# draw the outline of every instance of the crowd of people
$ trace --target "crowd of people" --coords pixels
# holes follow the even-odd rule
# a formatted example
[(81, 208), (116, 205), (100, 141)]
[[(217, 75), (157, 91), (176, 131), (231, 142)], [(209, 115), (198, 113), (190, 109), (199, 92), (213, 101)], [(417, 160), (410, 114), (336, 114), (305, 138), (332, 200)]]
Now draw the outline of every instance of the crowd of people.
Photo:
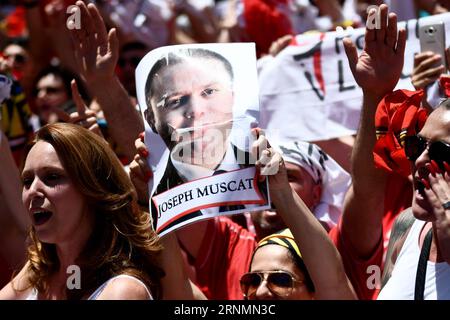
[[(450, 99), (436, 102), (427, 98), (427, 87), (436, 86), (450, 98), (450, 49), (444, 58), (430, 51), (415, 55), (411, 81), (416, 91), (394, 90), (403, 72), (407, 33), (396, 22), (448, 12), (450, 1), (400, 0), (298, 0), (136, 1), (12, 0), (0, 4), (0, 289), (0, 299), (41, 300), (74, 299), (102, 300), (190, 299), (260, 300), (381, 299), (450, 300)], [(145, 125), (160, 135), (171, 149), (170, 131), (194, 125), (204, 112), (228, 124), (234, 96), (228, 85), (234, 79), (231, 65), (219, 54), (206, 50), (192, 51), (188, 66), (180, 56), (158, 60), (143, 86), (148, 107), (143, 118), (139, 110), (135, 71), (142, 58), (151, 50), (170, 44), (255, 42), (257, 58), (279, 55), (298, 34), (332, 31), (340, 27), (362, 27), (374, 15), (379, 15), (380, 26), (366, 29), (362, 53), (348, 37), (343, 43), (351, 72), (362, 93), (360, 122), (356, 134), (350, 138), (350, 151), (333, 160), (331, 144), (308, 141), (275, 141), (260, 128), (250, 129), (254, 140), (248, 153), (254, 158), (259, 182), (268, 181), (272, 209), (218, 217), (192, 223), (159, 238), (149, 206), (148, 183), (155, 175), (147, 161), (152, 151), (145, 145)], [(216, 170), (229, 151), (226, 147), (209, 166), (207, 170)], [(163, 90), (169, 84), (184, 95), (173, 99)], [(170, 161), (180, 176), (171, 183), (175, 186), (184, 182), (174, 158)], [(180, 113), (177, 117), (160, 107), (161, 102)], [(215, 84), (213, 89), (201, 83), (202, 77)], [(74, 12), (80, 13), (79, 21), (67, 18)]]

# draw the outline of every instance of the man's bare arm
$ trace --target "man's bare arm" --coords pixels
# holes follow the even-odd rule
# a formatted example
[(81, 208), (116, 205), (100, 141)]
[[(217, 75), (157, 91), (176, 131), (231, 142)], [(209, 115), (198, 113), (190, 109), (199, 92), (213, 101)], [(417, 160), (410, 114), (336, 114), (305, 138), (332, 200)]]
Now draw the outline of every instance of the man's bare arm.
[[(388, 8), (385, 4), (379, 8), (381, 25), (379, 29), (367, 28), (365, 35), (365, 47), (359, 57), (355, 46), (350, 39), (345, 39), (344, 44), (350, 67), (357, 83), (362, 89), (364, 94), (360, 125), (352, 155), (352, 174), (353, 184), (348, 193), (344, 205), (344, 211), (342, 219), (342, 232), (349, 241), (359, 256), (364, 257), (370, 256), (382, 237), (382, 219), (384, 208), (385, 174), (376, 169), (373, 156), (373, 149), (376, 141), (375, 130), (375, 113), (378, 104), (386, 94), (392, 92), (400, 77), (403, 65), (406, 36), (405, 30), (397, 31), (397, 20), (396, 15), (392, 13), (388, 15)], [(369, 15), (377, 14), (376, 10), (372, 9)]]

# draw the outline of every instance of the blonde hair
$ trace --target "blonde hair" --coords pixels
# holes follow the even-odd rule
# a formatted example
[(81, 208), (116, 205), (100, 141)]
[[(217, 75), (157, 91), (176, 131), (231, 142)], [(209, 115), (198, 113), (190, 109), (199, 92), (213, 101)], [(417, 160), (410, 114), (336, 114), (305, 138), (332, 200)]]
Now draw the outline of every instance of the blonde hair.
[[(153, 297), (158, 297), (160, 293), (160, 279), (165, 275), (158, 262), (158, 257), (162, 248), (150, 222), (150, 214), (140, 211), (134, 187), (119, 160), (106, 142), (101, 138), (80, 126), (64, 123), (57, 123), (40, 128), (32, 145), (39, 141), (44, 141), (52, 145), (56, 151), (63, 166), (77, 189), (86, 199), (87, 205), (95, 216), (95, 225), (93, 231), (82, 252), (75, 260), (82, 272), (81, 289), (66, 289), (67, 299), (81, 299), (91, 293), (104, 282), (113, 276), (125, 273), (139, 278), (151, 289)], [(33, 227), (30, 232), (31, 243), (28, 249), (29, 267), (29, 284), (40, 292), (46, 292), (49, 277), (58, 270), (59, 264), (55, 245), (40, 242)]]

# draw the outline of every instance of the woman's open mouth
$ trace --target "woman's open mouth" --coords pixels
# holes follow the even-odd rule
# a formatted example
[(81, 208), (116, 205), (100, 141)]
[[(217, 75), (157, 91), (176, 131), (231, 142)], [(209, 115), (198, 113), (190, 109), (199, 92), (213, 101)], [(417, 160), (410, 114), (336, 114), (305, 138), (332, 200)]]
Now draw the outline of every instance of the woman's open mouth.
[(33, 217), (34, 225), (37, 226), (41, 225), (45, 223), (51, 218), (53, 212), (41, 210), (43, 211), (37, 211), (33, 213)]

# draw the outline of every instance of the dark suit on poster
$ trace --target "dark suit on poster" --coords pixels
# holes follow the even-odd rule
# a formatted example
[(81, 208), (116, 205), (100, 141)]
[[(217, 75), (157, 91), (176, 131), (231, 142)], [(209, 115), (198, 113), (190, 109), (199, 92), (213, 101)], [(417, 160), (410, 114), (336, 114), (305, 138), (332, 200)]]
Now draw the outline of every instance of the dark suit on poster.
[[(165, 172), (159, 183), (153, 196), (171, 189), (185, 182), (180, 176), (169, 158)], [(236, 146), (232, 145), (235, 159), (245, 159), (243, 164), (239, 164), (239, 169), (247, 168), (252, 166), (250, 155), (248, 152), (238, 149)], [(184, 221), (203, 215), (200, 210), (188, 214), (178, 219), (164, 228), (164, 230), (172, 227), (172, 226)], [(230, 206), (221, 206), (219, 209), (219, 213), (245, 209), (245, 205), (232, 205)], [(151, 203), (151, 209), (154, 229), (156, 230), (157, 220), (157, 210), (152, 200)], [(259, 188), (267, 201), (267, 192), (266, 183), (258, 183)], [(220, 174), (228, 171), (222, 170), (217, 170), (212, 174), (214, 175)]]

